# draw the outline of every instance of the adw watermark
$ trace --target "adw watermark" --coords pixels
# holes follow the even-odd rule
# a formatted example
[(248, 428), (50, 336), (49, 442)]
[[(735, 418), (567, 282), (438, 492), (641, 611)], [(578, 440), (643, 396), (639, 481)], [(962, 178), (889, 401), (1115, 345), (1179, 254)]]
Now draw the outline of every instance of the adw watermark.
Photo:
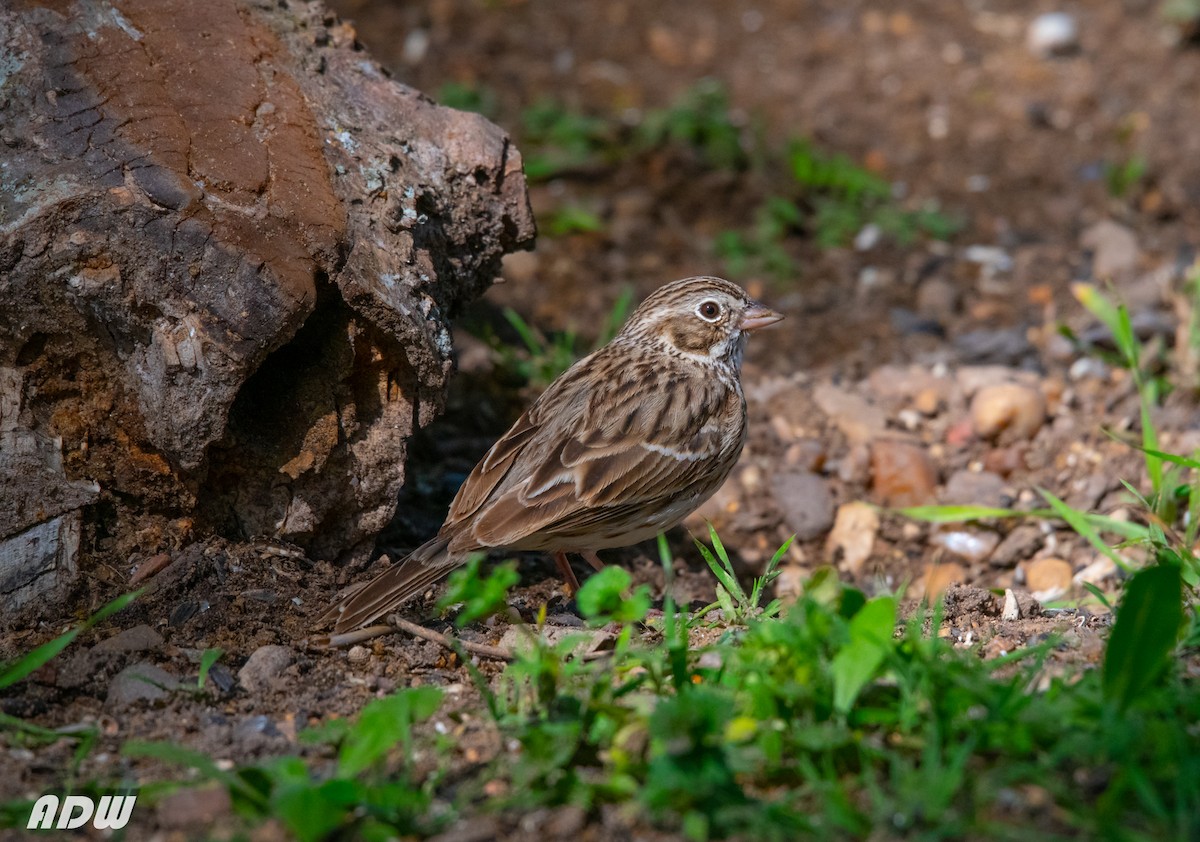
[(35, 802), (26, 829), (76, 829), (82, 827), (90, 821), (96, 829), (121, 829), (128, 823), (136, 800), (137, 795), (119, 796), (101, 796), (96, 804), (91, 797), (80, 795), (69, 795), (63, 799), (60, 812), (60, 799), (55, 795), (50, 794), (42, 796)]

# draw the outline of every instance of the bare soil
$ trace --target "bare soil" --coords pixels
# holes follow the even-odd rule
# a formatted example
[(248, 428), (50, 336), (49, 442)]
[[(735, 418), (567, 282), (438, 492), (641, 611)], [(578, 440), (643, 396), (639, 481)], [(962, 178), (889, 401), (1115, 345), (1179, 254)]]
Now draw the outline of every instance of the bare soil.
[[(1106, 219), (1131, 232), (1137, 250), (1112, 278), (1151, 340), (1174, 341), (1173, 289), (1193, 253), (1200, 205), (1200, 143), (1191, 107), (1200, 92), (1200, 51), (1174, 44), (1153, 2), (1064, 5), (1080, 23), (1079, 48), (1061, 57), (1037, 58), (1025, 45), (1025, 28), (1046, 3), (695, 2), (675, 3), (442, 0), (427, 5), (341, 0), (332, 4), (399, 79), (433, 94), (448, 81), (487, 87), (498, 99), (494, 120), (517, 129), (521, 108), (548, 96), (595, 114), (620, 116), (667, 105), (703, 76), (719, 79), (746, 120), (761, 121), (768, 139), (805, 135), (905, 186), (909, 202), (933, 199), (968, 223), (950, 242), (825, 250), (801, 236), (789, 242), (802, 269), (791, 282), (743, 278), (753, 293), (786, 312), (788, 321), (753, 338), (744, 375), (753, 429), (742, 462), (728, 484), (687, 526), (699, 536), (710, 517), (748, 575), (757, 572), (787, 535), (802, 533), (786, 559), (781, 592), (826, 563), (871, 592), (905, 587), (910, 599), (949, 588), (943, 634), (988, 658), (1062, 633), (1050, 670), (1078, 669), (1098, 661), (1108, 620), (1102, 607), (1056, 607), (1084, 596), (1082, 579), (1115, 591), (1120, 577), (1085, 541), (1057, 522), (1011, 520), (937, 528), (893, 515), (846, 535), (872, 537), (865, 560), (828, 538), (838, 507), (858, 500), (887, 504), (947, 502), (1035, 508), (1042, 487), (1082, 509), (1136, 519), (1119, 481), (1145, 484), (1140, 454), (1102, 433), (1137, 429), (1137, 398), (1127, 373), (1084, 358), (1056, 333), (1060, 321), (1086, 332), (1092, 325), (1069, 294), (1071, 281), (1095, 279), (1103, 250), (1084, 234)], [(299, 750), (295, 733), (330, 716), (352, 716), (366, 702), (397, 687), (434, 683), (452, 700), (437, 719), (457, 736), (456, 763), (471, 769), (503, 749), (481, 718), (466, 671), (443, 646), (395, 634), (337, 651), (310, 647), (311, 624), (344, 585), (371, 575), (371, 568), (340, 569), (267, 542), (236, 544), (214, 539), (166, 550), (163, 557), (87, 573), (79, 617), (127, 589), (136, 564), (166, 565), (145, 579), (146, 595), (0, 700), (2, 711), (50, 728), (99, 722), (105, 737), (80, 768), (81, 779), (148, 781), (163, 768), (116, 753), (131, 738), (169, 740), (236, 763)], [(674, 152), (633, 155), (598, 172), (534, 187), (536, 214), (582, 203), (605, 219), (604, 232), (540, 239), (536, 251), (506, 260), (505, 281), (463, 317), (462, 324), (499, 323), (498, 308), (512, 306), (546, 332), (574, 327), (587, 337), (628, 283), (642, 296), (668, 279), (722, 271), (710, 243), (717, 231), (745, 226), (768, 189), (751, 174), (713, 173)], [(464, 329), (456, 335), (461, 367), (444, 417), (417, 437), (389, 547), (413, 547), (435, 530), (459, 481), (529, 398), (495, 372), (496, 361), (480, 340)], [(971, 403), (982, 388), (1018, 383), (1045, 405), (1036, 429), (981, 436)], [(112, 697), (114, 677), (131, 664), (148, 662), (193, 685), (202, 650), (225, 650), (205, 690), (132, 701)], [(13, 749), (0, 772), (0, 801), (37, 794), (57, 780), (74, 750), (66, 740), (37, 750)], [(574, 613), (545, 558), (529, 556), (514, 607), (531, 619), (542, 603), (565, 624)], [(1164, 449), (1187, 452), (1199, 444), (1197, 402), (1181, 388), (1157, 414)], [(711, 577), (682, 529), (671, 537), (683, 601), (711, 600)], [(1114, 199), (1103, 182), (1104, 165), (1144, 158), (1147, 175), (1125, 195)], [(0, 635), (0, 658), (15, 657), (64, 630), (44, 623)], [(650, 546), (605, 554), (661, 590), (663, 578)], [(266, 644), (287, 647), (287, 663), (256, 681), (237, 673)], [(494, 818), (475, 838), (546, 836), (549, 816), (535, 824)], [(601, 839), (631, 834), (617, 815), (583, 829), (565, 817), (561, 836)], [(131, 839), (186, 829), (161, 810), (136, 817)], [(990, 272), (967, 252), (974, 245), (1002, 249), (1012, 267)], [(1001, 619), (1006, 587), (1020, 594), (1021, 618)], [(469, 639), (495, 644), (502, 622), (467, 630)], [(1026, 595), (1037, 590), (1049, 612)], [(119, 632), (129, 640), (104, 647)]]

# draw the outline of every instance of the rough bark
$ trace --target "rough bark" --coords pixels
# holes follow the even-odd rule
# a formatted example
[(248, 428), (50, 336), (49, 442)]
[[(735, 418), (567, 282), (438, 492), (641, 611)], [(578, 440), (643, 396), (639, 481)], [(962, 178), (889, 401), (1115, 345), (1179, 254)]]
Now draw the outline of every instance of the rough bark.
[(503, 252), (528, 245), (534, 233), (519, 155), (501, 130), (478, 116), (442, 108), (387, 76), (318, 3), (166, 0), (0, 4), (0, 522), (0, 607), (11, 607), (61, 583), (76, 565), (74, 546), (120, 563), (210, 529), (235, 537), (278, 536), (327, 559), (362, 554), (393, 513), (410, 434), (439, 412), (453, 359), (446, 317), (493, 281)]

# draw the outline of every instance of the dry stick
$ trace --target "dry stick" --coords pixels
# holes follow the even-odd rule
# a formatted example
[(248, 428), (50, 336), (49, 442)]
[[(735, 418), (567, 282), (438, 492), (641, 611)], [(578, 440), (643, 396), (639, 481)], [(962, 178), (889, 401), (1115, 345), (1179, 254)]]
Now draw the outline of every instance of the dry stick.
[[(318, 637), (310, 639), (314, 644), (334, 648), (338, 648), (353, 645), (400, 630), (415, 636), (438, 644), (454, 652), (456, 642), (468, 651), (491, 659), (511, 661), (515, 659), (514, 653), (506, 649), (454, 638), (403, 619), (395, 614), (387, 618), (388, 624), (380, 624), (349, 632)], [(579, 657), (585, 661), (598, 660), (612, 653), (599, 650), (582, 653)]]
[(309, 639), (311, 644), (320, 647), (337, 648), (354, 645), (368, 640), (388, 634), (394, 631), (391, 626), (379, 624), (341, 634), (319, 635)]
[(420, 625), (413, 623), (395, 615), (391, 615), (386, 620), (392, 628), (399, 629), (426, 640), (437, 643), (453, 651), (456, 643), (468, 651), (489, 658), (510, 661), (514, 659), (514, 654), (506, 649), (453, 638)]

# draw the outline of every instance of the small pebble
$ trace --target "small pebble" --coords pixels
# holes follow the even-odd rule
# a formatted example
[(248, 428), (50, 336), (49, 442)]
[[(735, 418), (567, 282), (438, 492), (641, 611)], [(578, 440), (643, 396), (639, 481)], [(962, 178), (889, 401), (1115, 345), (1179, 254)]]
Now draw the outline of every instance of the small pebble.
[(351, 664), (360, 665), (368, 661), (371, 655), (370, 650), (363, 646), (359, 645), (355, 645), (348, 651), (348, 659)]
[(870, 446), (872, 481), (872, 490), (885, 506), (910, 506), (933, 502), (937, 480), (937, 471), (924, 446), (909, 442), (885, 438), (873, 441)]
[(958, 287), (946, 278), (935, 276), (922, 281), (917, 290), (915, 304), (917, 312), (922, 316), (945, 322), (958, 312), (960, 296)]
[(1097, 558), (1073, 576), (1074, 583), (1085, 583), (1098, 584), (1107, 579), (1114, 577), (1118, 572), (1118, 568), (1115, 562), (1106, 555), (1100, 554)]
[(984, 438), (995, 438), (1006, 431), (1012, 438), (1020, 440), (1033, 438), (1044, 422), (1046, 409), (1045, 400), (1040, 391), (1032, 387), (1016, 383), (1002, 383), (982, 388), (976, 393), (971, 405), (971, 416), (975, 433)]
[(1028, 49), (1035, 55), (1043, 58), (1068, 54), (1079, 48), (1079, 34), (1077, 22), (1072, 15), (1061, 12), (1053, 12), (1039, 15), (1031, 22), (1027, 31), (1026, 42)]
[(1039, 602), (1051, 601), (1065, 594), (1072, 584), (1073, 570), (1069, 562), (1059, 558), (1047, 557), (1028, 562), (1022, 565), (1027, 588)]
[(954, 531), (937, 533), (931, 539), (931, 543), (942, 547), (951, 553), (972, 562), (978, 562), (987, 558), (1000, 542), (995, 533), (987, 532), (970, 532), (963, 530)]
[(110, 708), (120, 708), (138, 701), (156, 702), (165, 699), (171, 692), (180, 686), (177, 678), (156, 665), (144, 661), (125, 668), (113, 678), (109, 685), (105, 705)]
[(1100, 281), (1122, 278), (1136, 270), (1141, 258), (1141, 254), (1136, 235), (1129, 227), (1106, 219), (1095, 223), (1083, 231), (1080, 237), (1080, 246), (1085, 250), (1092, 252), (1092, 275)]
[(923, 419), (923, 415), (915, 409), (909, 408), (904, 408), (897, 415), (897, 419), (903, 428), (911, 432), (917, 430), (920, 426)]
[(854, 246), (857, 251), (863, 252), (868, 251), (878, 244), (882, 236), (882, 231), (879, 226), (873, 223), (869, 223), (862, 228), (855, 237), (854, 242)]
[(781, 509), (787, 529), (795, 534), (798, 541), (802, 542), (811, 540), (825, 534), (834, 522), (834, 500), (825, 479), (815, 474), (804, 471), (783, 471), (773, 475), (771, 479), (771, 489), (777, 504)]
[(1014, 621), (1021, 618), (1021, 613), (1019, 604), (1014, 592), (1011, 588), (1006, 588), (1004, 596), (1004, 604), (1002, 612), (1002, 620), (1009, 621)]
[(1044, 542), (1044, 537), (1040, 529), (1036, 526), (1028, 524), (1022, 524), (1013, 529), (1003, 540), (989, 558), (990, 564), (997, 567), (1008, 567), (1017, 562), (1024, 561), (1028, 559), (1041, 548)]
[(1006, 507), (1012, 503), (1011, 497), (1007, 494), (1004, 480), (997, 474), (987, 471), (958, 470), (947, 481), (940, 497), (942, 503), (948, 505), (975, 505), (999, 508)]
[(977, 244), (966, 247), (963, 253), (964, 260), (980, 265), (985, 272), (993, 274), (1011, 272), (1014, 267), (1014, 261), (1007, 251), (1000, 247)]
[(147, 625), (143, 624), (129, 628), (102, 641), (94, 646), (91, 651), (93, 655), (115, 653), (148, 651), (156, 649), (162, 646), (164, 642), (163, 637), (155, 630)]
[(243, 688), (253, 693), (268, 689), (286, 668), (291, 665), (294, 655), (289, 647), (280, 645), (265, 645), (256, 650), (238, 672), (238, 679)]
[(967, 581), (966, 571), (962, 566), (956, 563), (943, 563), (941, 564), (926, 564), (922, 581), (925, 598), (931, 600), (942, 594), (953, 584)]
[(837, 553), (841, 555), (838, 567), (853, 576), (858, 573), (871, 553), (880, 524), (878, 510), (865, 503), (856, 501), (843, 504), (837, 510), (834, 525), (828, 536), (826, 543), (827, 551), (832, 555)]
[(930, 387), (920, 391), (916, 396), (914, 400), (914, 407), (918, 412), (931, 417), (937, 414), (941, 403), (939, 391), (936, 387)]
[(860, 396), (828, 383), (821, 383), (814, 389), (813, 398), (819, 408), (842, 432), (853, 443), (866, 442), (886, 429), (886, 415), (881, 409)]

